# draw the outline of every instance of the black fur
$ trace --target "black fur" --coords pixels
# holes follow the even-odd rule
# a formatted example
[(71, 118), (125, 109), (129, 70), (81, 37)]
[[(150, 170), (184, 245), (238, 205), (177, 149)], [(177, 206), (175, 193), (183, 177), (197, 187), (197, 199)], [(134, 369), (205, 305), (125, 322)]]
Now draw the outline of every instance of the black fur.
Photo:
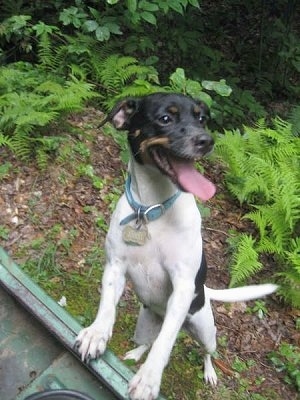
[(204, 288), (204, 284), (206, 280), (207, 272), (207, 264), (205, 255), (203, 250), (202, 255), (201, 264), (195, 279), (195, 292), (196, 296), (192, 302), (189, 310), (189, 314), (193, 314), (198, 311), (203, 307), (205, 300)]

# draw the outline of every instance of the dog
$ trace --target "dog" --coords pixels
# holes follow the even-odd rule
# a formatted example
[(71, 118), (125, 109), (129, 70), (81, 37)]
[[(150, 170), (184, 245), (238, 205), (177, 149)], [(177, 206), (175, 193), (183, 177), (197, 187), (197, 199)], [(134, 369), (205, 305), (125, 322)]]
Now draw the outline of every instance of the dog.
[(201, 228), (201, 218), (194, 195), (203, 201), (210, 199), (215, 193), (216, 187), (193, 167), (194, 161), (213, 151), (214, 141), (205, 129), (210, 112), (204, 103), (184, 95), (173, 93), (155, 93), (139, 98), (132, 98), (119, 102), (112, 110), (102, 124), (110, 122), (119, 130), (128, 130), (128, 140), (131, 153), (125, 190), (114, 211), (106, 239), (106, 255), (107, 259), (102, 282), (101, 300), (95, 321), (79, 333), (75, 343), (83, 361), (96, 358), (104, 353), (112, 333), (116, 315), (116, 307), (124, 289), (126, 277), (130, 279), (141, 304), (134, 337), (137, 348), (127, 353), (124, 358), (138, 360), (149, 350), (146, 360), (129, 383), (128, 392), (131, 400), (152, 400), (158, 397), (163, 372), (179, 331), (183, 329), (204, 345), (206, 353), (204, 357), (204, 380), (214, 386), (218, 381), (210, 356), (216, 349), (216, 329), (210, 301), (214, 300), (227, 302), (244, 301), (261, 297), (274, 292), (278, 286), (271, 284), (262, 284), (222, 290), (214, 290), (205, 286), (207, 267), (202, 245)]

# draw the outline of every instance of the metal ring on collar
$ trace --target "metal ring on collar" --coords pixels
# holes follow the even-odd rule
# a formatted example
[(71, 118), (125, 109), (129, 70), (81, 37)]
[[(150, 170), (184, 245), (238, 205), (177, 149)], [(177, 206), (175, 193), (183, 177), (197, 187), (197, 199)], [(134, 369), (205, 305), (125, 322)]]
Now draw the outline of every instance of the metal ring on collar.
[(160, 216), (164, 214), (166, 210), (164, 205), (160, 203), (161, 204), (156, 204), (149, 207), (144, 211), (143, 216), (144, 221), (147, 223), (149, 222), (149, 220), (155, 219), (159, 216), (155, 215), (154, 218), (149, 215), (151, 212), (157, 209), (160, 209)]

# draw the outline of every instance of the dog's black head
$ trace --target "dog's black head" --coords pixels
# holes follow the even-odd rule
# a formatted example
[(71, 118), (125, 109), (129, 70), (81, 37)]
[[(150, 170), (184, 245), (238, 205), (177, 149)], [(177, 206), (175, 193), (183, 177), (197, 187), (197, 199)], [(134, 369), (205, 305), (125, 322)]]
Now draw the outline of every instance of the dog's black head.
[(194, 161), (208, 153), (213, 149), (214, 142), (204, 129), (209, 115), (209, 110), (204, 103), (181, 94), (156, 93), (144, 97), (127, 99), (117, 104), (109, 114), (104, 123), (110, 120), (117, 129), (128, 131), (128, 138), (132, 153), (136, 161), (141, 164), (151, 164), (157, 167), (162, 173), (166, 175), (181, 189), (192, 192), (205, 201), (214, 194), (214, 186), (203, 179), (200, 181), (200, 174), (195, 169), (191, 167)]

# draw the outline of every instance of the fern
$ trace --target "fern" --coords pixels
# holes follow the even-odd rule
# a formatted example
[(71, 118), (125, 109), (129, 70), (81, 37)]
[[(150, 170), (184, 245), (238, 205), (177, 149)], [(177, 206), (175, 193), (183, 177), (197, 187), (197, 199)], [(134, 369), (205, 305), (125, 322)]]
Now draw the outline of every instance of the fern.
[(1, 145), (6, 145), (20, 158), (24, 160), (30, 158), (34, 153), (38, 158), (38, 164), (44, 167), (46, 159), (46, 155), (55, 150), (54, 142), (59, 142), (59, 138), (44, 136), (44, 127), (49, 126), (55, 121), (60, 119), (69, 112), (81, 110), (86, 101), (98, 95), (93, 90), (93, 85), (72, 76), (64, 81), (56, 80), (54, 76), (36, 67), (35, 68), (27, 64), (23, 71), (24, 64), (21, 63), (1, 68), (2, 76), (0, 73), (0, 108), (0, 129), (2, 133)]
[(231, 271), (231, 279), (230, 286), (235, 286), (239, 284), (244, 283), (248, 278), (256, 273), (262, 269), (262, 265), (258, 259), (258, 254), (254, 247), (255, 243), (255, 239), (250, 235), (242, 234), (239, 239), (236, 252), (234, 253), (233, 260), (233, 265)]
[(11, 138), (3, 134), (5, 133), (1, 132), (0, 133), (0, 147), (3, 146), (11, 147), (12, 143)]
[(102, 94), (105, 99), (102, 104), (107, 109), (111, 108), (119, 99), (128, 96), (138, 96), (150, 93), (159, 89), (160, 88), (154, 84), (158, 82), (157, 72), (151, 67), (141, 65), (136, 58), (127, 56), (122, 56), (115, 54), (105, 57), (93, 54), (91, 58), (91, 62), (94, 70), (92, 71), (102, 90)]
[[(247, 202), (252, 209), (244, 217), (254, 223), (258, 231), (258, 238), (254, 241), (251, 236), (242, 238), (234, 258), (231, 272), (233, 284), (251, 278), (261, 267), (257, 257), (261, 254), (271, 254), (275, 259), (278, 265), (278, 270), (273, 272), (281, 281), (285, 288), (282, 293), (286, 300), (300, 306), (299, 296), (294, 296), (299, 285), (300, 276), (299, 259), (300, 190), (300, 149), (299, 138), (293, 135), (291, 124), (276, 118), (271, 129), (261, 119), (254, 128), (246, 127), (243, 135), (238, 131), (228, 131), (218, 139), (216, 146), (216, 152), (226, 167), (226, 181), (230, 192), (242, 202)], [(298, 247), (293, 247), (296, 242)]]
[(40, 67), (46, 71), (52, 71), (57, 68), (58, 64), (59, 65), (52, 48), (52, 43), (50, 38), (50, 34), (48, 32), (44, 31), (39, 37), (38, 46), (38, 55), (39, 63)]

